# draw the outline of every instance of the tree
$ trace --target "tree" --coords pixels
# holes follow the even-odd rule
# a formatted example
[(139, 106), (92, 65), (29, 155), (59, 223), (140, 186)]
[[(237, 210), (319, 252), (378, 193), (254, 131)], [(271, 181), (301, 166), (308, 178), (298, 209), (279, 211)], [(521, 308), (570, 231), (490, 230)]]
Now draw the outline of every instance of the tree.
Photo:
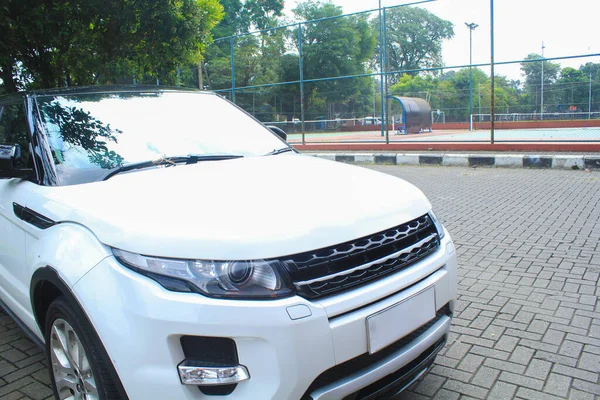
[(125, 77), (153, 76), (169, 82), (175, 82), (176, 71), (179, 66), (196, 63), (212, 38), (210, 32), (222, 17), (222, 7), (217, 0), (157, 0), (153, 1), (141, 0), (65, 0), (49, 2), (44, 0), (5, 0), (0, 10), (0, 68), (6, 91), (13, 91), (25, 87), (51, 87), (83, 84), (114, 83)]
[[(57, 100), (50, 104), (46, 104), (42, 106), (43, 111), (51, 124), (56, 125), (59, 129), (59, 135), (62, 141), (70, 146), (74, 146), (79, 147), (87, 151), (89, 161), (94, 164), (106, 169), (112, 169), (122, 164), (123, 157), (113, 151), (108, 149), (107, 142), (118, 143), (118, 136), (123, 132), (118, 129), (112, 129), (110, 125), (106, 125), (81, 108), (65, 106), (61, 105)], [(62, 163), (64, 156), (63, 149), (57, 149), (58, 153), (53, 154), (56, 163)]]
[(566, 67), (561, 70), (559, 78), (556, 85), (558, 88), (558, 97), (561, 105), (569, 106), (569, 108), (574, 107), (579, 111), (583, 109), (584, 105), (587, 110), (588, 98), (589, 76), (586, 76), (583, 71), (570, 67)]
[[(214, 31), (215, 38), (225, 38), (214, 43), (208, 50), (205, 58), (206, 62), (206, 71), (211, 89), (222, 89), (231, 87), (231, 42), (229, 37), (248, 33), (251, 29), (265, 29), (279, 25), (279, 21), (283, 8), (283, 0), (248, 0), (243, 3), (238, 0), (223, 0), (226, 17), (215, 27)], [(274, 30), (256, 34), (233, 37), (236, 87), (254, 84), (271, 82), (278, 73), (278, 59), (283, 53), (285, 34), (284, 30)]]
[(537, 111), (544, 112), (538, 108), (538, 104), (541, 105), (542, 71), (542, 64), (544, 75), (544, 101), (545, 105), (554, 103), (555, 95), (552, 89), (552, 85), (557, 81), (560, 70), (560, 65), (549, 61), (541, 61), (541, 56), (531, 52), (524, 60), (521, 64), (521, 69), (525, 78), (525, 89), (529, 94), (531, 98), (535, 100), (533, 107), (528, 112)]
[[(454, 36), (453, 25), (450, 21), (445, 20), (426, 10), (418, 7), (404, 6), (386, 11), (386, 29), (387, 55), (388, 63), (385, 68), (389, 71), (410, 71), (409, 74), (416, 75), (419, 69), (443, 66), (442, 53), (442, 42)], [(373, 30), (379, 33), (379, 18), (373, 21)], [(376, 50), (374, 64), (379, 66), (379, 49)], [(390, 76), (394, 84), (398, 76)]]
[[(364, 74), (366, 70), (366, 63), (372, 57), (376, 42), (376, 36), (369, 26), (365, 15), (336, 18), (305, 25), (302, 29), (302, 39), (303, 69), (305, 79), (311, 79)], [(367, 77), (316, 82), (306, 85), (307, 95), (307, 112), (312, 113), (313, 117), (327, 115), (329, 119), (356, 112), (369, 113), (372, 109), (370, 100), (373, 94), (373, 80)], [(308, 1), (298, 5), (293, 11), (298, 20), (314, 20), (342, 15), (342, 8), (331, 3), (316, 1)], [(296, 29), (293, 37), (297, 37)]]
[[(583, 72), (586, 77), (592, 81), (592, 99), (591, 110), (585, 107), (586, 110), (591, 111), (600, 111), (600, 63), (594, 63), (588, 62), (587, 64), (581, 65), (579, 69)], [(589, 92), (588, 90), (588, 104), (589, 102)]]
[(242, 12), (257, 30), (263, 30), (277, 26), (277, 17), (281, 16), (284, 6), (283, 0), (245, 0), (244, 7)]

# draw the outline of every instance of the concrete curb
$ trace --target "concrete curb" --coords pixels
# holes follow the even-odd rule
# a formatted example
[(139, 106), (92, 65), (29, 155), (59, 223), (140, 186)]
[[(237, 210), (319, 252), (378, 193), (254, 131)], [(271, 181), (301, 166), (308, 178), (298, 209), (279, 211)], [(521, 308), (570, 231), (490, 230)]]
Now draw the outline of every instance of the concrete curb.
[(334, 153), (305, 153), (316, 157), (341, 162), (356, 164), (397, 165), (432, 165), (455, 166), (484, 167), (524, 168), (580, 170), (584, 169), (593, 169), (600, 170), (600, 156), (568, 155), (550, 155), (510, 154), (488, 155), (429, 153), (420, 154), (410, 153), (370, 153), (336, 152)]

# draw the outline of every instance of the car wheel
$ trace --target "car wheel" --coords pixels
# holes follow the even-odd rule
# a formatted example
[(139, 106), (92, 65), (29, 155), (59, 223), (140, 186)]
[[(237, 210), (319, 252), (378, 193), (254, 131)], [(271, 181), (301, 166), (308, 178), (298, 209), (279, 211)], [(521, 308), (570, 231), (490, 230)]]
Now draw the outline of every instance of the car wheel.
[(78, 308), (74, 307), (63, 297), (59, 297), (50, 306), (47, 313), (45, 328), (45, 340), (54, 392), (56, 398), (62, 400), (117, 400), (122, 399), (111, 377), (114, 370), (104, 350), (88, 320)]

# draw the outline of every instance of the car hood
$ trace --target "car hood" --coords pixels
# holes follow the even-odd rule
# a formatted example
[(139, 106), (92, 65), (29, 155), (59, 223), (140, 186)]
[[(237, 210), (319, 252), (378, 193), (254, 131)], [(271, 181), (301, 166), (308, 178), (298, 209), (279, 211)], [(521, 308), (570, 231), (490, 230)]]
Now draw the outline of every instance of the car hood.
[(39, 200), (30, 202), (30, 208), (58, 222), (73, 222), (87, 227), (106, 245), (141, 254), (167, 257), (201, 259), (251, 259), (268, 258), (308, 251), (362, 237), (408, 221), (429, 212), (431, 206), (420, 190), (400, 179), (364, 168), (292, 153), (280, 155), (205, 162), (166, 168), (149, 169), (116, 175), (107, 181), (60, 187), (39, 187)]

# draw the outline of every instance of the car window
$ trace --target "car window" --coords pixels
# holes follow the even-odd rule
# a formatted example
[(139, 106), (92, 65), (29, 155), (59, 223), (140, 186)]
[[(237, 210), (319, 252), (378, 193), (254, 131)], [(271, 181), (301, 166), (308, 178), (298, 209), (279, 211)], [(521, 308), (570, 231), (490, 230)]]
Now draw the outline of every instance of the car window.
[(65, 185), (92, 181), (104, 175), (106, 171), (124, 165), (167, 157), (197, 155), (238, 155), (246, 157), (260, 156), (285, 146), (274, 134), (243, 111), (216, 95), (204, 93), (168, 92), (135, 93), (101, 93), (38, 97), (37, 101), (45, 127), (45, 135), (60, 185)]
[(21, 149), (21, 158), (17, 162), (17, 167), (24, 167), (28, 164), (29, 154), (29, 135), (26, 120), (25, 108), (23, 103), (15, 104), (1, 106), (0, 111), (0, 144), (13, 145), (18, 144)]

